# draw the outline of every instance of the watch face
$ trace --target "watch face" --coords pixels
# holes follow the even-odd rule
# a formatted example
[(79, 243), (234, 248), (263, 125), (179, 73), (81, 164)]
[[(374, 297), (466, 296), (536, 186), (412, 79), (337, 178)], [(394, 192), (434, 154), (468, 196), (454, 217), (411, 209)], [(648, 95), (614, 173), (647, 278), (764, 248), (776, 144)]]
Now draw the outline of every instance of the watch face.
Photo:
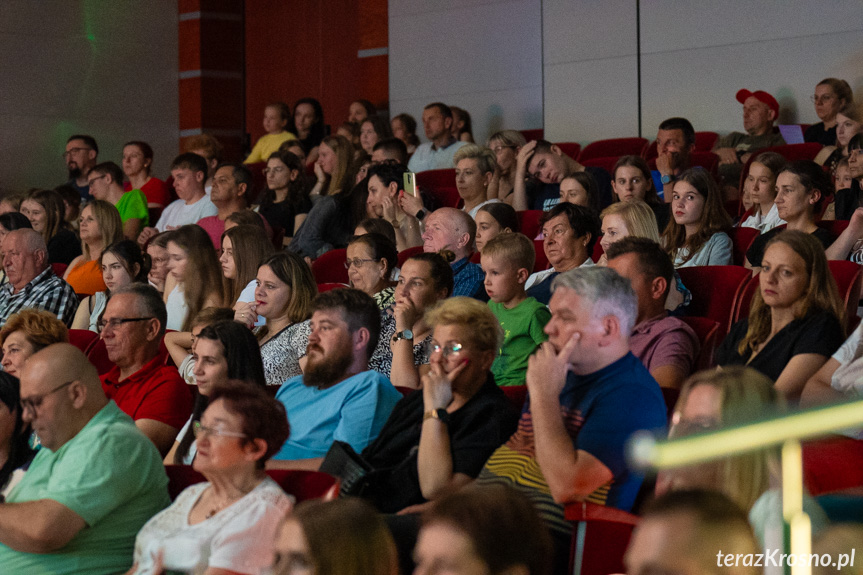
[(402, 334), (405, 339), (413, 339), (413, 333), (411, 330), (407, 329), (403, 331)]

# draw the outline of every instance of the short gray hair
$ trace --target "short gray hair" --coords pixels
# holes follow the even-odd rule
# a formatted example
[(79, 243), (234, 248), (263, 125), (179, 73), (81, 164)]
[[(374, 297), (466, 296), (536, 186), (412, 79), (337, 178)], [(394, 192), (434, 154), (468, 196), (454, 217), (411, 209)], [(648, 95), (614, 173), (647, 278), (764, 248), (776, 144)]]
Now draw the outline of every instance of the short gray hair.
[(632, 288), (630, 280), (622, 277), (615, 271), (608, 267), (594, 266), (588, 266), (574, 269), (557, 275), (552, 282), (551, 288), (553, 292), (560, 288), (564, 288), (572, 290), (580, 296), (593, 303), (593, 318), (601, 318), (609, 315), (613, 315), (619, 320), (621, 332), (628, 338), (635, 324), (638, 311), (637, 297)]
[(453, 158), (453, 165), (457, 165), (462, 159), (475, 159), (477, 162), (477, 166), (481, 173), (485, 173), (494, 172), (497, 166), (494, 152), (490, 148), (474, 144), (466, 144), (456, 151)]
[(111, 297), (121, 294), (131, 294), (137, 297), (141, 308), (140, 313), (146, 316), (156, 318), (160, 324), (160, 334), (164, 335), (166, 329), (167, 317), (166, 306), (158, 292), (154, 287), (148, 284), (140, 283), (133, 283), (116, 289), (111, 292)]

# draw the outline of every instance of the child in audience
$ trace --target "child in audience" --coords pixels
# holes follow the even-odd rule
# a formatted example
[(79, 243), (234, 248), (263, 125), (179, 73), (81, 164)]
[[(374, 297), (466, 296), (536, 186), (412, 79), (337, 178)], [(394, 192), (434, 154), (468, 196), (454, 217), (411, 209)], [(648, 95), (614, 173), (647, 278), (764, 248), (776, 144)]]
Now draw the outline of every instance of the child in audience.
[(485, 288), (491, 300), (488, 305), (504, 329), (504, 340), (491, 369), (499, 386), (524, 385), (529, 356), (548, 338), (543, 329), (550, 319), (550, 312), (546, 306), (526, 294), (525, 284), (535, 264), (535, 253), (532, 241), (521, 233), (500, 234), (485, 245), (481, 258), (481, 263), (485, 276)]
[(234, 311), (228, 308), (210, 307), (201, 310), (192, 321), (192, 326), (189, 332), (172, 331), (165, 334), (164, 341), (167, 350), (174, 364), (178, 366), (179, 373), (188, 384), (196, 385), (194, 373), (195, 363), (194, 355), (195, 342), (202, 329), (219, 321), (234, 319)]
[(297, 139), (295, 135), (285, 130), (290, 118), (290, 108), (285, 102), (274, 102), (266, 106), (263, 119), (263, 124), (266, 134), (258, 140), (244, 163), (248, 164), (266, 161), (272, 153), (276, 152), (285, 141)]
[(598, 212), (599, 210), (598, 195), (598, 186), (594, 177), (589, 172), (577, 172), (564, 178), (560, 183), (560, 201), (591, 208)]
[(220, 265), (213, 249), (212, 241), (204, 230), (196, 225), (186, 225), (169, 233), (167, 248), (169, 260), (164, 296), (167, 310), (167, 328), (179, 331), (190, 331), (192, 320), (200, 310), (206, 307), (220, 306), (225, 302), (224, 289)]
[(776, 186), (777, 177), (787, 163), (784, 157), (774, 152), (765, 152), (758, 155), (757, 159), (750, 164), (749, 169), (744, 185), (744, 189), (748, 188), (754, 208), (754, 213), (741, 223), (741, 227), (748, 227), (758, 229), (761, 233), (765, 233), (780, 225), (787, 223), (779, 217), (775, 200), (777, 191)]
[(483, 205), (478, 211), (475, 218), (477, 229), (475, 240), (477, 251), (481, 252), (484, 248), (487, 242), (502, 233), (514, 232), (518, 231), (518, 220), (516, 212), (513, 207), (508, 204), (501, 202)]

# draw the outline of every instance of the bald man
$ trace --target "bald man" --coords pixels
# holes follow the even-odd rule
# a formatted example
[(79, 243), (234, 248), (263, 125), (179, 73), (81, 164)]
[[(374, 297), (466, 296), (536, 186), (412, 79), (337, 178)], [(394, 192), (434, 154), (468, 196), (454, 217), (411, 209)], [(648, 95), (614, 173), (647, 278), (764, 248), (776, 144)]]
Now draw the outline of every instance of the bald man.
[(9, 232), (0, 246), (4, 267), (8, 282), (0, 288), (0, 328), (4, 325), (9, 316), (22, 309), (29, 308), (43, 309), (53, 313), (68, 326), (72, 321), (78, 306), (78, 299), (72, 287), (62, 279), (55, 275), (49, 263), (47, 247), (41, 235), (32, 229), (27, 228)]
[(169, 504), (166, 475), (157, 449), (135, 426), (132, 420), (106, 399), (96, 370), (78, 349), (68, 344), (54, 344), (31, 356), (21, 375), (21, 398), (22, 414), (41, 440), (42, 446), (23, 478), (12, 490), (4, 504), (0, 504), (0, 564), (4, 573), (71, 573), (106, 574), (126, 571), (131, 565), (135, 536), (146, 521)]
[(471, 262), (470, 259), (474, 252), (476, 231), (476, 224), (471, 216), (461, 210), (446, 207), (435, 210), (426, 220), (425, 231), (422, 235), (424, 252), (439, 252), (443, 249), (454, 253), (455, 258), (451, 265), (454, 277), (454, 287), (452, 296), (468, 296), (487, 302), (488, 298), (484, 286), (484, 273), (479, 265)]

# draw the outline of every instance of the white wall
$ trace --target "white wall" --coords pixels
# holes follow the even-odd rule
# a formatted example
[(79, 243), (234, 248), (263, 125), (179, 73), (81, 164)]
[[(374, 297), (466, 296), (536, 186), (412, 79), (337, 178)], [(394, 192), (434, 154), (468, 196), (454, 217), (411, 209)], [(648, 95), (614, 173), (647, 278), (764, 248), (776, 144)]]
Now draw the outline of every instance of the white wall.
[(542, 71), (541, 60), (542, 40), (540, 10), (541, 0), (389, 0), (389, 52), (390, 112), (392, 116), (405, 112), (417, 118), (419, 137), (425, 141), (421, 125), (422, 108), (429, 103), (439, 101), (464, 108), (472, 115), (474, 139), (484, 143), (488, 135), (503, 128), (528, 129), (542, 127)]
[(100, 147), (99, 160), (120, 162), (123, 142), (134, 139), (147, 141), (155, 150), (155, 175), (163, 177), (178, 148), (177, 4), (175, 0), (126, 0), (119, 2), (100, 0), (1, 0), (0, 5), (0, 127), (0, 189), (24, 190), (31, 187), (53, 187), (68, 180), (62, 155), (67, 137), (75, 133), (88, 133), (96, 138)]

